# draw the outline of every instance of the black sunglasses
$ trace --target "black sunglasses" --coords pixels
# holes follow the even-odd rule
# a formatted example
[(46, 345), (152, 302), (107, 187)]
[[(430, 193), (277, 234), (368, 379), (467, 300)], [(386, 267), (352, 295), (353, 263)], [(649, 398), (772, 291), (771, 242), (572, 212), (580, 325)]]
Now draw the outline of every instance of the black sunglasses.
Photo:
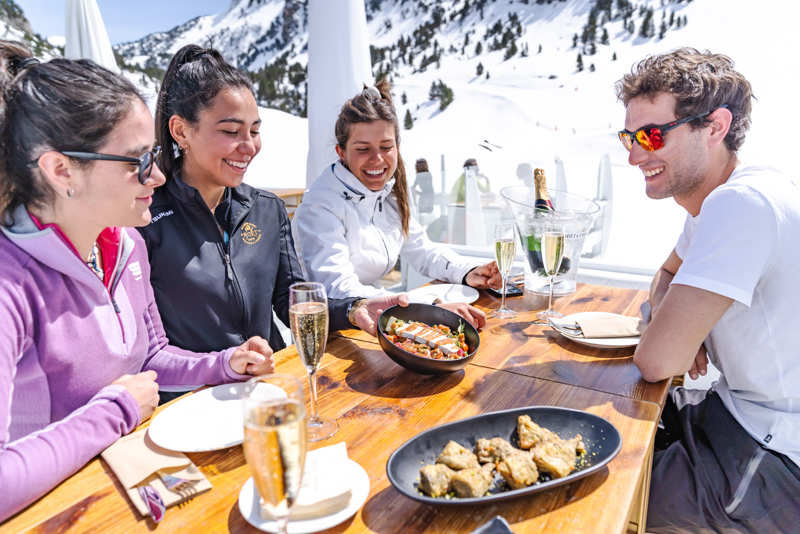
[(73, 151), (62, 151), (61, 154), (72, 158), (88, 160), (98, 160), (115, 161), (138, 164), (139, 168), (138, 173), (138, 180), (143, 186), (150, 177), (154, 162), (160, 153), (161, 147), (158, 145), (138, 158), (89, 152)]

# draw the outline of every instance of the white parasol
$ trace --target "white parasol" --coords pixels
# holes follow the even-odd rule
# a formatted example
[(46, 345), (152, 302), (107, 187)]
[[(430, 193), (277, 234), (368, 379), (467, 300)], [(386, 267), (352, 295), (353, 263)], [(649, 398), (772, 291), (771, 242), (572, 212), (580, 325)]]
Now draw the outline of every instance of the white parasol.
[(65, 57), (71, 59), (89, 59), (114, 72), (119, 73), (109, 38), (99, 9), (96, 0), (66, 0), (66, 32)]
[(308, 13), (309, 38), (308, 49), (308, 123), (309, 149), (307, 161), (307, 187), (317, 178), (326, 165), (336, 161), (334, 127), (337, 115), (344, 101), (353, 96), (366, 84), (373, 85), (364, 0), (309, 0)]

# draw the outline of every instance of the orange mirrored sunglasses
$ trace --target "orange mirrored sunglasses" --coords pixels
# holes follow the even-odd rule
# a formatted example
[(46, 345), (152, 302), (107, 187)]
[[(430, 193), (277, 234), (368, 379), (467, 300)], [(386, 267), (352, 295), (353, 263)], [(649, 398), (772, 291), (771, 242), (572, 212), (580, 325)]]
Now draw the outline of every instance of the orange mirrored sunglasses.
[(625, 148), (629, 151), (631, 150), (634, 142), (638, 143), (644, 150), (652, 152), (663, 148), (664, 144), (664, 134), (670, 130), (684, 124), (700, 118), (703, 118), (720, 108), (728, 108), (726, 104), (707, 112), (700, 114), (686, 117), (661, 125), (647, 125), (632, 132), (625, 129), (618, 132), (619, 138)]

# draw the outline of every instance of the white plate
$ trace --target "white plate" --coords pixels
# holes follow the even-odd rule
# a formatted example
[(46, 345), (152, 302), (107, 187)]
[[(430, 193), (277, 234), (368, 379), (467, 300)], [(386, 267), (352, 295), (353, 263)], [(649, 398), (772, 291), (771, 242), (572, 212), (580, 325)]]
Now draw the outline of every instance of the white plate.
[(410, 302), (417, 303), (431, 304), (435, 298), (439, 298), (445, 303), (455, 303), (460, 302), (467, 303), (471, 303), (479, 298), (479, 294), (477, 290), (471, 287), (460, 284), (434, 284), (417, 288), (407, 292)]
[[(148, 434), (154, 443), (166, 449), (187, 452), (198, 452), (216, 450), (241, 444), (243, 440), (243, 408), (241, 399), (245, 386), (245, 382), (220, 385), (205, 389), (181, 399), (155, 416), (148, 429)], [(269, 384), (260, 384), (259, 388), (265, 396), (275, 398), (286, 397), (285, 392), (276, 386)]]
[(640, 337), (602, 338), (587, 338), (575, 335), (563, 329), (557, 328), (557, 323), (574, 324), (578, 319), (602, 312), (580, 312), (552, 320), (555, 324), (550, 324), (551, 328), (563, 336), (576, 343), (596, 348), (617, 349), (633, 347), (637, 346), (639, 341)]
[[(344, 509), (332, 514), (313, 519), (299, 520), (290, 520), (288, 524), (288, 533), (293, 534), (303, 534), (321, 531), (332, 527), (344, 521), (354, 515), (367, 499), (370, 487), (368, 474), (359, 464), (349, 458), (343, 467), (346, 474), (345, 479), (351, 482), (351, 498), (349, 503)], [(253, 479), (249, 478), (241, 489), (239, 497), (239, 510), (243, 517), (253, 526), (263, 531), (270, 532), (277, 532), (277, 526), (275, 521), (262, 519), (259, 510), (259, 497), (254, 485)]]

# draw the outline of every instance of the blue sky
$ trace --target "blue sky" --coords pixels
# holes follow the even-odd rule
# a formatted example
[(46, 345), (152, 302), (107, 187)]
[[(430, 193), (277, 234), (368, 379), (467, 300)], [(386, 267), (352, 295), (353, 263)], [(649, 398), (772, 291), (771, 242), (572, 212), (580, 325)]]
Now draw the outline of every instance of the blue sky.
[[(229, 7), (231, 0), (97, 0), (104, 21), (112, 44), (134, 40), (152, 32), (167, 30), (196, 16), (220, 13)], [(16, 0), (30, 22), (34, 31), (46, 37), (65, 34), (65, 12), (66, 0)]]

